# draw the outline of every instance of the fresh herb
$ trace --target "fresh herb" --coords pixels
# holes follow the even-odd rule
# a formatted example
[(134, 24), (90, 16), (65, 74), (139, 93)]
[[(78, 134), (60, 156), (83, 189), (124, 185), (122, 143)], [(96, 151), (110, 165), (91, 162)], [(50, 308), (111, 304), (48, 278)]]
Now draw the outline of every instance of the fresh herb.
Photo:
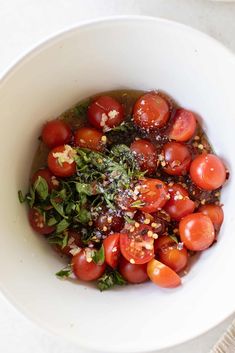
[(68, 245), (68, 232), (65, 231), (65, 232), (58, 234), (54, 233), (50, 235), (47, 239), (48, 243), (52, 244), (57, 245), (62, 248), (62, 249)]
[(119, 272), (116, 270), (108, 270), (103, 276), (98, 279), (97, 284), (97, 285), (101, 292), (102, 291), (112, 288), (115, 285), (125, 285), (126, 283), (126, 282)]
[(41, 199), (45, 201), (48, 196), (48, 185), (45, 179), (40, 176), (38, 176), (34, 184), (34, 189), (38, 194)]
[(69, 265), (65, 267), (58, 272), (57, 271), (56, 276), (60, 277), (61, 278), (69, 278), (67, 277), (71, 276), (72, 272), (72, 268), (70, 264)]
[(129, 133), (135, 129), (134, 124), (130, 121), (125, 121), (123, 122), (119, 125), (115, 127), (114, 127), (109, 131), (112, 132), (129, 132)]
[(69, 227), (70, 223), (65, 219), (61, 220), (57, 225), (56, 228), (56, 232), (57, 234), (61, 233)]
[(133, 219), (132, 219), (126, 215), (124, 215), (124, 218), (127, 223), (131, 224), (135, 224), (135, 220)]
[(169, 235), (169, 236), (174, 242), (178, 244), (179, 242), (176, 236), (174, 235)]
[(26, 198), (23, 194), (21, 190), (19, 190), (18, 193), (18, 198), (20, 203), (24, 203), (26, 200)]
[(87, 100), (87, 101), (76, 106), (75, 109), (76, 114), (80, 117), (82, 116), (82, 117), (86, 116), (87, 110), (90, 103), (90, 100)]
[(50, 196), (50, 200), (51, 204), (54, 208), (63, 218), (67, 219), (69, 217), (65, 214), (63, 204), (62, 202), (55, 201), (58, 200), (58, 197), (55, 197), (52, 192), (51, 198)]
[(76, 182), (76, 189), (78, 193), (83, 193), (89, 196), (93, 195), (93, 191), (94, 192), (91, 184), (82, 183)]
[(57, 224), (57, 219), (54, 217), (52, 217), (48, 219), (47, 224), (49, 226), (55, 226), (53, 225)]
[(135, 208), (139, 208), (145, 205), (145, 203), (140, 200), (138, 200), (134, 201), (132, 204), (131, 202), (131, 207)]
[(92, 258), (93, 262), (94, 262), (99, 265), (102, 265), (104, 263), (105, 259), (105, 255), (104, 248), (103, 243), (99, 250), (95, 250), (93, 255)]

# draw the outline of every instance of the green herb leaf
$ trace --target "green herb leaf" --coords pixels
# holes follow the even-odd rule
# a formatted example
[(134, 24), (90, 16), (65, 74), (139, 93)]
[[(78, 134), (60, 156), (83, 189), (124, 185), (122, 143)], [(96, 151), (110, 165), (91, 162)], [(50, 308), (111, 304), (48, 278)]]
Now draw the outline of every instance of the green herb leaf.
[(49, 226), (52, 226), (56, 224), (57, 222), (56, 218), (55, 217), (51, 217), (47, 222), (48, 227)]
[(20, 203), (24, 203), (26, 201), (26, 197), (24, 197), (22, 192), (20, 189), (18, 192), (18, 198)]
[(138, 200), (134, 201), (132, 204), (131, 202), (131, 207), (135, 208), (139, 208), (145, 205), (145, 203), (140, 200)]
[(76, 184), (76, 189), (78, 193), (82, 193), (87, 195), (89, 196), (93, 195), (93, 192), (91, 184), (79, 183), (78, 181)]
[(178, 244), (179, 242), (176, 236), (174, 235), (169, 235), (169, 236), (172, 240)]
[(61, 233), (68, 228), (68, 227), (70, 223), (66, 221), (68, 220), (64, 219), (58, 223), (56, 227), (56, 233)]
[(135, 129), (135, 128), (132, 122), (128, 121), (125, 121), (123, 122), (119, 125), (115, 127), (108, 131), (111, 132), (127, 132)]
[(88, 107), (90, 103), (90, 100), (88, 100), (85, 102), (80, 104), (75, 107), (76, 114), (79, 116), (85, 116), (87, 112)]
[(54, 196), (52, 195), (50, 199), (50, 201), (52, 205), (55, 209), (63, 218), (68, 219), (68, 215), (67, 217), (66, 214), (65, 215), (64, 210), (63, 203), (60, 203), (56, 202)]
[(132, 219), (126, 215), (124, 215), (124, 218), (127, 223), (131, 224), (135, 224), (136, 221), (133, 219)]
[(34, 184), (34, 189), (38, 194), (42, 200), (46, 200), (46, 199), (48, 196), (48, 185), (45, 179), (40, 176), (39, 175)]
[(63, 232), (65, 233), (62, 241), (62, 246), (61, 246), (63, 250), (68, 244), (68, 232)]
[(26, 196), (26, 199), (30, 207), (31, 208), (32, 208), (35, 202), (35, 192), (34, 188), (30, 186), (29, 192)]
[(61, 278), (68, 278), (72, 273), (72, 268), (70, 264), (64, 268), (58, 272), (57, 271), (56, 276), (60, 277)]
[(77, 221), (83, 224), (87, 224), (91, 219), (91, 215), (90, 211), (85, 208), (81, 208), (76, 217)]
[(99, 265), (102, 265), (104, 263), (105, 259), (105, 255), (104, 248), (103, 243), (99, 250), (94, 250), (94, 253), (92, 257), (93, 262), (94, 262)]
[(97, 285), (101, 292), (102, 291), (103, 291), (113, 287), (115, 285), (125, 285), (126, 283), (126, 282), (119, 272), (117, 270), (114, 270), (110, 271), (106, 271), (106, 272), (103, 276), (98, 279)]

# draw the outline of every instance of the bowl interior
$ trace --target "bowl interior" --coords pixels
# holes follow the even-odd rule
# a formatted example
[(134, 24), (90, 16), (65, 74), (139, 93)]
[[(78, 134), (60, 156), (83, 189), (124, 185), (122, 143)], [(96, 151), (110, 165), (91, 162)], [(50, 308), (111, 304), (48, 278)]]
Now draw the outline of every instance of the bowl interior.
[[(84, 347), (105, 352), (140, 352), (163, 348), (185, 341), (207, 330), (233, 312), (235, 307), (234, 297), (235, 289), (231, 279), (231, 272), (235, 265), (234, 249), (235, 245), (234, 229), (235, 221), (232, 194), (234, 194), (235, 183), (232, 176), (223, 193), (222, 200), (224, 204), (225, 220), (217, 244), (202, 254), (184, 279), (182, 287), (172, 290), (161, 290), (151, 283), (112, 290), (101, 293), (91, 286), (71, 281), (60, 281), (54, 275), (63, 265), (61, 259), (55, 255), (43, 239), (32, 231), (28, 224), (26, 208), (19, 204), (17, 196), (18, 189), (27, 190), (28, 177), (32, 159), (38, 144), (37, 140), (43, 122), (56, 116), (83, 98), (102, 91), (121, 88), (150, 90), (159, 88), (173, 97), (179, 104), (198, 113), (203, 120), (203, 124), (216, 151), (226, 162), (233, 177), (235, 141), (234, 137), (235, 119), (234, 91), (235, 73), (235, 63), (232, 55), (218, 43), (206, 36), (187, 27), (163, 20), (140, 18), (125, 18), (97, 22), (71, 30), (40, 46), (13, 68), (2, 81), (0, 86), (1, 148), (1, 159), (2, 171), (0, 189), (1, 230), (0, 265), (2, 269), (0, 282), (3, 290), (12, 301), (28, 316), (60, 335), (73, 340)], [(221, 300), (226, 292), (226, 301)]]

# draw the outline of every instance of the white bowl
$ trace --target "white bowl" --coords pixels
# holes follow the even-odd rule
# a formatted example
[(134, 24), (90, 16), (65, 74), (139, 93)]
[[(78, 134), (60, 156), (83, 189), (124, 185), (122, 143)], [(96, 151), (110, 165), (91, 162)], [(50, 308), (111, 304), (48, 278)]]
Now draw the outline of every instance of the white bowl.
[[(73, 28), (45, 42), (19, 61), (2, 79), (0, 88), (1, 148), (1, 172), (0, 195), (1, 233), (0, 260), (1, 274), (0, 279), (2, 291), (23, 313), (46, 328), (61, 336), (75, 341), (82, 347), (103, 352), (144, 352), (165, 348), (188, 340), (208, 330), (235, 311), (235, 287), (233, 278), (235, 266), (235, 235), (234, 198), (235, 181), (233, 177), (235, 142), (235, 102), (234, 98), (235, 68), (234, 57), (221, 45), (211, 38), (193, 29), (167, 20), (136, 17), (125, 17), (96, 21)], [(37, 146), (37, 141), (43, 121), (55, 117), (81, 99), (95, 93), (119, 88), (151, 90), (159, 88), (174, 97), (179, 104), (196, 112), (203, 118), (203, 123), (217, 153), (225, 159), (232, 175), (223, 193), (225, 221), (217, 244), (202, 254), (183, 281), (181, 288), (170, 290), (162, 290), (150, 283), (111, 290), (101, 293), (96, 289), (83, 283), (58, 280), (54, 275), (63, 265), (41, 236), (34, 234), (28, 223), (26, 208), (18, 203), (17, 189), (26, 191), (31, 162)]]

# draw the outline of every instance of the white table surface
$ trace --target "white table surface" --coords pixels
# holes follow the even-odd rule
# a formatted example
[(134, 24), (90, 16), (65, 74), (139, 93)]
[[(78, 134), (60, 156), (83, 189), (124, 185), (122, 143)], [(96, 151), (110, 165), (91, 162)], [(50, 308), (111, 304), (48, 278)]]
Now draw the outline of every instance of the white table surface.
[[(1, 45), (0, 60), (0, 76), (9, 65), (33, 46), (47, 37), (67, 27), (75, 24), (82, 20), (104, 16), (126, 14), (139, 14), (163, 17), (181, 22), (192, 26), (213, 36), (235, 51), (235, 3), (220, 3), (207, 0), (4, 0), (0, 0), (0, 41)], [(70, 342), (66, 342), (59, 337), (53, 336), (39, 328), (25, 318), (0, 294), (0, 353), (7, 353), (83, 353), (80, 349)], [(163, 351), (160, 353), (208, 353), (219, 337), (225, 330), (235, 316), (233, 315), (211, 331), (181, 346)]]

